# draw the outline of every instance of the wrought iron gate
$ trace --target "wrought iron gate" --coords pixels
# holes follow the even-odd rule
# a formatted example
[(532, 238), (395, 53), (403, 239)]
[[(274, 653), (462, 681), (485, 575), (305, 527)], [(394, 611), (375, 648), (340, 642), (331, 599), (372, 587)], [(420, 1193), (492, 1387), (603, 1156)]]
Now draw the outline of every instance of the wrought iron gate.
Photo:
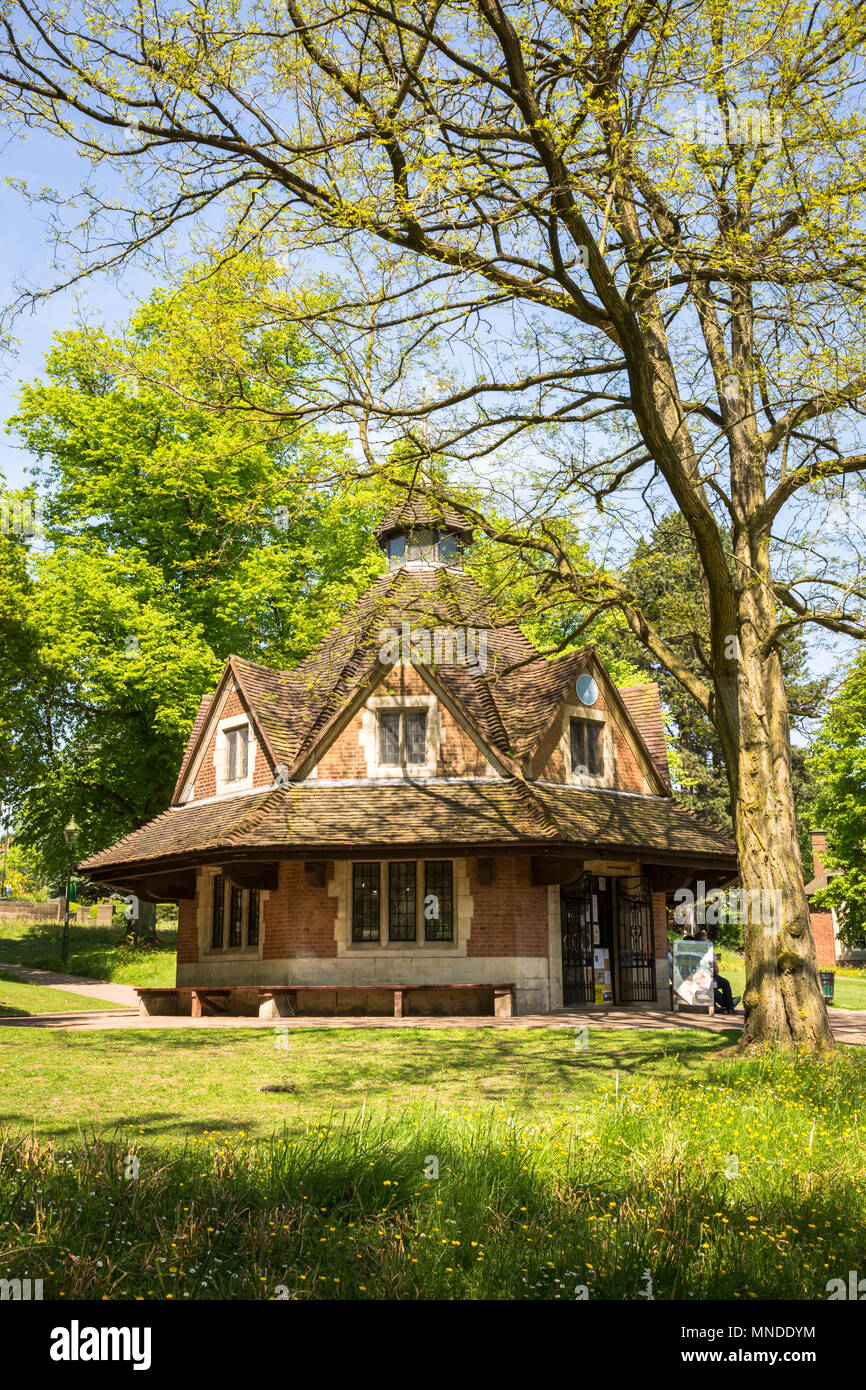
[(615, 923), (619, 982), (618, 1003), (656, 1001), (657, 989), (654, 947), (652, 896), (649, 883), (646, 878), (624, 877), (616, 880), (616, 900)]
[(561, 920), (562, 942), (563, 993), (563, 1005), (594, 1002), (593, 950), (593, 905), (590, 875), (584, 874), (575, 883), (564, 886), (561, 891)]

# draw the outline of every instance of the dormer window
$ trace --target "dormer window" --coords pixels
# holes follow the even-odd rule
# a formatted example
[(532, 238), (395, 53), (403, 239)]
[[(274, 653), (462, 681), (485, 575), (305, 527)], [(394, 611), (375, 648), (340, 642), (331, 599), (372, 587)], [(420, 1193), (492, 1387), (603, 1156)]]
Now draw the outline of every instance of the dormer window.
[(583, 773), (590, 776), (602, 776), (604, 772), (604, 762), (602, 738), (603, 725), (600, 721), (575, 718), (571, 718), (570, 725), (571, 770), (575, 773)]
[(377, 718), (378, 724), (378, 764), (383, 767), (424, 766), (427, 762), (427, 709), (405, 709), (401, 710), (379, 710)]
[(432, 565), (441, 562), (454, 560), (460, 552), (456, 536), (421, 527), (388, 538), (386, 546), (389, 568), (398, 568), (405, 564), (419, 563)]
[(231, 783), (245, 779), (248, 774), (249, 752), (249, 728), (247, 724), (226, 731), (227, 757), (227, 782)]
[(255, 766), (257, 754), (257, 744), (251, 721), (247, 715), (238, 713), (224, 718), (218, 722), (213, 758), (216, 794), (236, 794), (253, 789), (255, 778)]
[(447, 564), (458, 559), (460, 552), (460, 547), (458, 537), (452, 533), (446, 532), (439, 535), (438, 548), (438, 557), (440, 561)]

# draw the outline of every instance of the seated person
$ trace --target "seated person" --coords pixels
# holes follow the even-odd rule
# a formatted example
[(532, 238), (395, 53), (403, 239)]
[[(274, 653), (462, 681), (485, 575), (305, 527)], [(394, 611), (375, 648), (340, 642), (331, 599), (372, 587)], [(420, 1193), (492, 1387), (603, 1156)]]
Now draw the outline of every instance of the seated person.
[(713, 964), (714, 988), (714, 1001), (717, 1008), (727, 1014), (734, 1014), (736, 1005), (740, 1002), (741, 996), (733, 997), (730, 982), (719, 974), (719, 965), (714, 955)]

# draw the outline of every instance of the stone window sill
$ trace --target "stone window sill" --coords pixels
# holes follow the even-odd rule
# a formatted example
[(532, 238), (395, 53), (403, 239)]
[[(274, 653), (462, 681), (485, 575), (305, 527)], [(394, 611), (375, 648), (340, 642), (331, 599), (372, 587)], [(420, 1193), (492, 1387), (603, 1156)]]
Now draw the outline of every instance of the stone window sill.
[(221, 958), (229, 956), (233, 958), (240, 958), (259, 959), (259, 947), (234, 947), (216, 948), (210, 947), (205, 950), (204, 954), (204, 958)]
[(390, 954), (395, 953), (412, 954), (416, 953), (431, 952), (438, 954), (459, 949), (457, 941), (437, 942), (398, 942), (375, 941), (371, 942), (347, 942), (347, 950), (362, 953), (368, 953), (372, 951)]

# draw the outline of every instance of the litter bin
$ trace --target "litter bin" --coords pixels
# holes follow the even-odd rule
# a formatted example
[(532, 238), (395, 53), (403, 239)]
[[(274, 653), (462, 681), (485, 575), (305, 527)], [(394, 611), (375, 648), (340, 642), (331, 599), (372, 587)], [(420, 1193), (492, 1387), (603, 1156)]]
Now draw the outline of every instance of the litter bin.
[(819, 971), (824, 999), (828, 1001), (833, 1001), (834, 997), (835, 975), (834, 971), (823, 971)]

